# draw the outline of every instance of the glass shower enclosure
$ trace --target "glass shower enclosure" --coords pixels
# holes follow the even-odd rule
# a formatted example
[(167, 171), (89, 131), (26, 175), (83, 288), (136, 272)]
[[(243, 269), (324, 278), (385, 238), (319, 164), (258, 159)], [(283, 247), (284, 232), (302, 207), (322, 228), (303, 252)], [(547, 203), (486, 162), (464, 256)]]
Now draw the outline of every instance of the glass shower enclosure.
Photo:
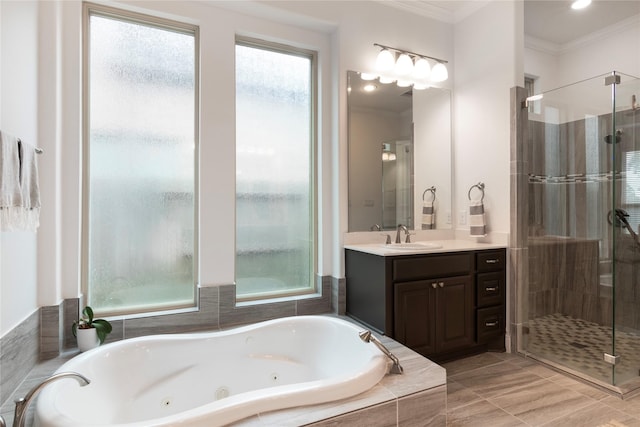
[(640, 387), (640, 180), (640, 79), (616, 71), (527, 98), (522, 115), (524, 122), (524, 162), (518, 163), (523, 180), (520, 186), (519, 208), (524, 217), (519, 219), (522, 232), (519, 241), (522, 259), (527, 264), (516, 283), (517, 303), (517, 351), (623, 394)]

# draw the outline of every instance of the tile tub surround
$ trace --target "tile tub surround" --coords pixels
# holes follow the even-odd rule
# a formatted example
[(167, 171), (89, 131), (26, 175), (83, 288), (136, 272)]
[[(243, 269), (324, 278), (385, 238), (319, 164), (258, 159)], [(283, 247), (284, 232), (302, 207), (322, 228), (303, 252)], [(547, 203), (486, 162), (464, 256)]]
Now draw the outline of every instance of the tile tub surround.
[[(282, 410), (257, 415), (233, 424), (234, 426), (251, 427), (274, 426), (282, 427), (306, 425), (317, 427), (324, 427), (340, 425), (359, 426), (446, 426), (446, 373), (445, 369), (398, 343), (385, 337), (379, 337), (385, 346), (399, 358), (405, 372), (403, 375), (388, 374), (378, 384), (368, 391), (345, 400)], [(74, 351), (64, 353), (58, 357), (38, 364), (12, 397), (2, 407), (1, 412), (10, 426), (13, 418), (13, 398), (24, 396), (34, 385), (51, 374), (62, 364), (78, 353)], [(33, 408), (29, 416), (33, 418)]]
[(0, 339), (0, 402), (6, 401), (13, 392), (19, 385), (39, 360), (38, 351), (39, 347), (40, 327), (40, 320), (39, 313), (37, 310), (18, 326), (10, 331)]
[[(332, 304), (338, 309), (340, 302), (333, 302), (334, 296), (340, 298), (341, 293), (337, 290), (340, 281), (329, 276), (316, 276), (317, 286), (322, 290), (319, 294), (246, 303), (236, 303), (236, 285), (204, 286), (198, 288), (198, 308), (179, 310), (171, 312), (131, 316), (108, 317), (113, 326), (113, 331), (107, 338), (106, 343), (129, 338), (154, 334), (189, 332), (212, 330), (288, 316), (337, 313)], [(46, 314), (47, 321), (42, 323), (40, 357), (44, 359), (55, 357), (63, 351), (76, 348), (75, 339), (70, 333), (72, 323), (76, 319), (80, 304), (78, 298), (64, 300), (60, 306), (41, 307), (40, 312)]]

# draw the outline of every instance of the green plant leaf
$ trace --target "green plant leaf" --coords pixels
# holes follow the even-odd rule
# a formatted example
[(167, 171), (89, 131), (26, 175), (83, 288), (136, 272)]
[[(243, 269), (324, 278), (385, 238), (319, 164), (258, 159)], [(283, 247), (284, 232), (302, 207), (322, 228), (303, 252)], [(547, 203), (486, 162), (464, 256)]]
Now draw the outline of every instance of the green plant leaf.
[(103, 319), (97, 319), (93, 321), (92, 326), (96, 329), (97, 335), (99, 339), (101, 344), (105, 341), (106, 337), (112, 330), (112, 326), (107, 320)]
[(87, 319), (87, 323), (89, 324), (92, 324), (94, 315), (92, 308), (90, 306), (86, 306), (83, 310), (82, 315)]

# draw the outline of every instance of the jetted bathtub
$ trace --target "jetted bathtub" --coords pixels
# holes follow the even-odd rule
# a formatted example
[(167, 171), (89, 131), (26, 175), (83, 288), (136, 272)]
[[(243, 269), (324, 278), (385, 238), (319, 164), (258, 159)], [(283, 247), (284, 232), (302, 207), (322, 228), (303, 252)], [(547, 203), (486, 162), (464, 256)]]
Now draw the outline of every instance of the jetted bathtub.
[(36, 411), (36, 425), (43, 427), (80, 427), (103, 426), (119, 427), (158, 426), (221, 426), (262, 412), (347, 398), (367, 390), (379, 382), (387, 372), (387, 359), (373, 343), (364, 343), (357, 334), (364, 329), (342, 319), (325, 316), (300, 316), (273, 320), (220, 332), (149, 336), (131, 339), (105, 345), (77, 356), (60, 367), (57, 372), (78, 372), (92, 382), (82, 388), (74, 378), (64, 378), (49, 384), (39, 395)]

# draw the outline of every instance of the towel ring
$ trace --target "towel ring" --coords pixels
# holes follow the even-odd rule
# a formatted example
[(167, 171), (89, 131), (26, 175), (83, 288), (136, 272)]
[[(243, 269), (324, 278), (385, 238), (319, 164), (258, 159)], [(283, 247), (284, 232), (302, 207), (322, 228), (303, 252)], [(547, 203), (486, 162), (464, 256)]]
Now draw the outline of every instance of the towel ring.
[(436, 190), (435, 186), (431, 186), (433, 187), (428, 188), (424, 191), (422, 196), (422, 200), (425, 201), (425, 196), (427, 192), (431, 192), (433, 198), (431, 202), (435, 202), (436, 198)]
[(484, 190), (485, 186), (485, 184), (481, 182), (479, 182), (479, 183), (472, 186), (470, 188), (468, 192), (468, 199), (471, 200), (471, 192), (474, 188), (478, 188), (481, 192), (482, 193), (481, 200), (479, 201), (483, 202), (485, 194)]

